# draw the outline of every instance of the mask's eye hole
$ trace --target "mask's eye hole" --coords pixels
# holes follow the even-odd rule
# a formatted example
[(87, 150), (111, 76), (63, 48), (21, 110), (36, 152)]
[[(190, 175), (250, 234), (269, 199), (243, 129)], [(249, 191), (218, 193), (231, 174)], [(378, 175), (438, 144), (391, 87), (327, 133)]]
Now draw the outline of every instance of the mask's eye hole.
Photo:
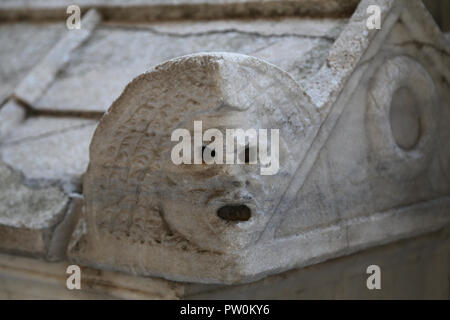
[(248, 145), (247, 145), (244, 150), (240, 152), (239, 157), (239, 159), (245, 163), (245, 164), (249, 164), (250, 162), (250, 149)]
[(245, 162), (247, 165), (250, 161), (250, 153), (249, 146), (246, 146), (245, 150), (244, 151), (245, 158)]
[(251, 210), (245, 205), (227, 205), (222, 207), (217, 210), (217, 215), (222, 219), (228, 221), (247, 221), (250, 219), (251, 215)]
[(206, 149), (206, 152), (210, 152), (210, 156), (213, 158), (215, 157), (216, 153), (214, 149), (212, 150), (208, 149), (206, 146), (202, 146), (202, 159), (203, 163), (206, 163), (205, 158), (205, 153), (206, 155), (205, 151)]

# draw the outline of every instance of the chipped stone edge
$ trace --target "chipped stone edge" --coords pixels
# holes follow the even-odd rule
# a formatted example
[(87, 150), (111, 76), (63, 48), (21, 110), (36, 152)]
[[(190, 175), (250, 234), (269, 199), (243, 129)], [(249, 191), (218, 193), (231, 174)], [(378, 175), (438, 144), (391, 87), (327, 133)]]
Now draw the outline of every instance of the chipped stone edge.
[[(250, 250), (242, 254), (242, 259), (247, 262), (242, 264), (243, 268), (241, 276), (244, 281), (237, 281), (241, 283), (253, 282), (272, 274), (277, 274), (289, 270), (316, 264), (334, 258), (351, 254), (372, 247), (386, 244), (436, 231), (450, 226), (450, 215), (448, 211), (450, 204), (450, 195), (438, 199), (426, 201), (401, 208), (359, 217), (343, 221), (333, 225), (302, 233), (291, 237), (278, 239), (269, 244), (267, 243), (259, 247), (254, 247)], [(271, 252), (290, 251), (289, 259), (286, 254), (276, 261), (270, 260)], [(272, 266), (269, 268), (260, 268), (268, 265)]]
[(2, 284), (6, 286), (2, 291), (10, 289), (12, 294), (23, 288), (30, 285), (34, 288), (39, 288), (39, 295), (35, 296), (36, 292), (20, 291), (20, 297), (39, 299), (117, 299), (180, 299), (184, 296), (185, 284), (168, 281), (163, 279), (138, 277), (122, 273), (81, 267), (81, 290), (68, 290), (66, 286), (67, 274), (66, 269), (71, 263), (66, 261), (56, 262), (49, 262), (27, 257), (17, 256), (0, 252), (0, 279), (7, 279), (7, 281), (3, 280)]
[(96, 10), (90, 10), (82, 19), (83, 28), (76, 30), (68, 30), (66, 35), (62, 37), (59, 41), (48, 53), (29, 73), (19, 84), (12, 95), (11, 98), (23, 106), (33, 109), (33, 105), (43, 94), (49, 86), (55, 79), (57, 72), (63, 68), (69, 61), (71, 52), (85, 42), (91, 35), (93, 31), (101, 21), (101, 17)]
[(50, 261), (58, 261), (66, 259), (66, 251), (70, 241), (72, 233), (75, 227), (79, 213), (84, 203), (84, 199), (81, 195), (75, 194), (70, 194), (70, 202), (67, 209), (62, 221), (58, 223), (55, 227), (49, 244), (46, 258)]
[[(139, 0), (128, 1), (124, 4), (122, 0), (78, 0), (76, 4), (84, 11), (94, 8), (100, 12), (106, 21), (133, 21), (145, 22), (161, 20), (197, 19), (244, 18), (259, 18), (291, 16), (334, 17), (350, 17), (360, 0), (346, 0), (344, 4), (341, 0), (260, 0), (222, 0), (218, 1), (208, 0), (189, 0), (173, 1), (155, 0), (151, 1)], [(6, 21), (32, 20), (36, 21), (47, 20), (61, 20), (67, 18), (66, 7), (74, 3), (67, 1), (50, 2), (43, 0), (30, 1), (22, 0), (5, 0), (0, 3), (0, 19)]]
[[(309, 85), (305, 89), (315, 105), (323, 112), (325, 117), (331, 107), (335, 102), (350, 76), (363, 57), (373, 40), (379, 34), (386, 34), (386, 29), (390, 30), (397, 19), (404, 10), (406, 16), (413, 20), (419, 18), (424, 25), (424, 30), (431, 30), (431, 37), (429, 41), (436, 44), (443, 50), (450, 54), (450, 43), (442, 33), (431, 15), (420, 0), (362, 0), (351, 18), (331, 48), (326, 63), (317, 74), (308, 80)], [(366, 26), (367, 16), (366, 10), (369, 5), (377, 5), (381, 8), (382, 26), (381, 30), (368, 30)], [(330, 84), (325, 87), (319, 86), (325, 79), (327, 84)], [(428, 39), (424, 34), (420, 35), (423, 39)]]
[[(438, 46), (450, 54), (450, 44), (420, 0), (362, 0), (354, 15), (331, 48), (326, 64), (322, 67), (318, 74), (307, 80), (311, 85), (302, 89), (306, 92), (321, 114), (323, 121), (321, 128), (318, 133), (311, 142), (311, 146), (300, 164), (284, 197), (293, 197), (302, 186), (316, 159), (322, 147), (327, 140), (352, 94), (357, 87), (360, 80), (367, 68), (367, 64), (380, 50), (384, 39), (388, 36), (401, 15), (411, 10), (410, 19), (407, 23), (413, 25), (414, 19), (420, 19), (433, 34)], [(378, 3), (382, 9), (382, 16), (383, 26), (381, 30), (366, 30), (366, 9), (368, 5)], [(274, 235), (275, 230), (281, 222), (282, 215), (276, 213), (272, 214), (273, 225), (265, 230), (261, 240), (270, 240)], [(344, 44), (356, 41), (356, 47), (349, 51), (350, 46)], [(376, 38), (380, 39), (380, 45), (373, 44)], [(321, 83), (332, 84), (325, 87), (320, 86)], [(279, 210), (283, 210), (283, 205), (280, 205)], [(355, 39), (355, 34), (361, 37)], [(332, 65), (329, 61), (335, 61)]]

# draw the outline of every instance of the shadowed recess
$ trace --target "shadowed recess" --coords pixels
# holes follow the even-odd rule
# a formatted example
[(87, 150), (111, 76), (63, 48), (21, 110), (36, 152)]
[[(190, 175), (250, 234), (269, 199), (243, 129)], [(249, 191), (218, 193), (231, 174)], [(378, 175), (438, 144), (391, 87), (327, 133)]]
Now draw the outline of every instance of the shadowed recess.
[(217, 214), (218, 216), (224, 220), (229, 221), (247, 221), (250, 219), (251, 215), (251, 211), (247, 206), (243, 205), (227, 205), (218, 209)]

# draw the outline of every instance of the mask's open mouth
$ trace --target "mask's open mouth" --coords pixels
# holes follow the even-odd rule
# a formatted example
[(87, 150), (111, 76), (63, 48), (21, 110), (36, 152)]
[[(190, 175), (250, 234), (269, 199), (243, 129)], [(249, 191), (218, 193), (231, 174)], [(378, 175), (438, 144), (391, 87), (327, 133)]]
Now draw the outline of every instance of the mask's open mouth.
[(227, 206), (223, 206), (217, 210), (217, 215), (222, 219), (228, 221), (247, 221), (250, 219), (251, 215), (251, 210), (245, 205), (225, 205)]

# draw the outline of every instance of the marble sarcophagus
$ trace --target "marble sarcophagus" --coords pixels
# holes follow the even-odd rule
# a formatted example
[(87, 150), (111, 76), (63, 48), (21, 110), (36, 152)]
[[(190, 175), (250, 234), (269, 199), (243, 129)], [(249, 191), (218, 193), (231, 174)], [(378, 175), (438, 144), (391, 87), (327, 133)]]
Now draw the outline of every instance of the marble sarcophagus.
[[(246, 2), (234, 1), (206, 5), (193, 1), (173, 11), (174, 18), (186, 19), (160, 22), (156, 13), (166, 12), (154, 4), (154, 18), (125, 7), (115, 9), (114, 2), (91, 9), (83, 18), (80, 30), (69, 31), (48, 25), (56, 40), (42, 45), (42, 55), (1, 94), (0, 126), (0, 247), (4, 252), (65, 261), (88, 267), (188, 282), (229, 284), (251, 282), (273, 274), (310, 265), (370, 248), (446, 228), (450, 222), (450, 43), (418, 0), (324, 1), (265, 1), (256, 9)], [(190, 143), (187, 160), (179, 163), (173, 160), (174, 148), (180, 141), (174, 132), (185, 134)], [(375, 5), (380, 9), (381, 29), (368, 28), (368, 7)], [(242, 130), (246, 134), (242, 144), (228, 149), (227, 130)], [(57, 11), (36, 7), (32, 18), (57, 16)], [(7, 20), (24, 13), (14, 8), (2, 13)], [(138, 21), (152, 18), (152, 22), (132, 23), (126, 19), (133, 11)], [(232, 20), (229, 16), (250, 17), (254, 12), (259, 19)], [(276, 170), (263, 175), (265, 169), (276, 164)], [(270, 162), (261, 158), (265, 149)]]

